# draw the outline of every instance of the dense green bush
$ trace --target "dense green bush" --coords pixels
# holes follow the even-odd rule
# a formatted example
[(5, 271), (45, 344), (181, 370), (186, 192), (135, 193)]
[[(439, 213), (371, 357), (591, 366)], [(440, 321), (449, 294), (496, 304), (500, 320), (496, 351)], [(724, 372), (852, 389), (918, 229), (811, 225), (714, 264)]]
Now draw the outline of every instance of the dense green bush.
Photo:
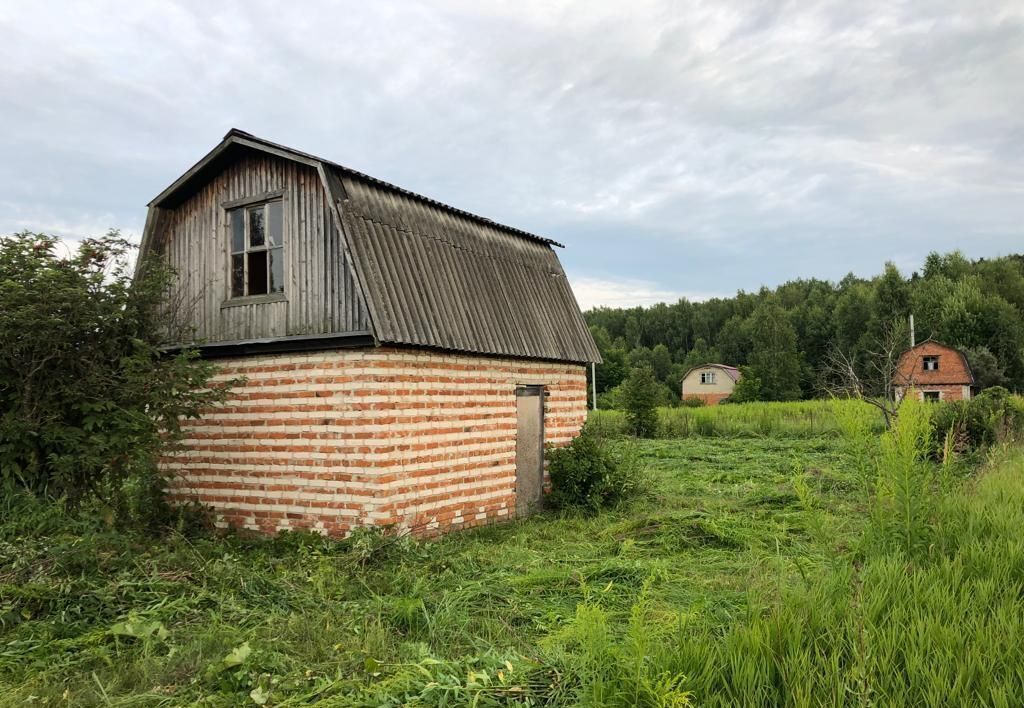
[(548, 454), (551, 491), (547, 498), (548, 504), (554, 508), (580, 508), (593, 511), (616, 503), (636, 493), (642, 486), (642, 474), (634, 456), (629, 449), (621, 446), (614, 449), (588, 425), (570, 445), (551, 449)]
[(700, 408), (705, 406), (706, 404), (704, 400), (700, 398), (696, 397), (687, 397), (683, 398), (680, 405), (685, 408)]
[(967, 401), (953, 401), (938, 405), (932, 416), (932, 435), (935, 456), (941, 457), (951, 452), (962, 452), (987, 446), (1024, 431), (1024, 405), (1019, 397), (1014, 396), (1004, 388), (998, 386), (983, 390), (979, 395)]
[(88, 499), (103, 499), (109, 511), (117, 515), (131, 513), (127, 489), (137, 490), (136, 500), (160, 500), (159, 481), (153, 473), (155, 456), (178, 436), (181, 419), (197, 416), (203, 408), (222, 399), (224, 391), (207, 386), (215, 367), (189, 351), (165, 356), (158, 345), (172, 332), (173, 316), (165, 296), (173, 274), (157, 261), (145, 263), (134, 280), (129, 265), (130, 245), (115, 232), (98, 239), (85, 240), (67, 258), (61, 255), (62, 244), (54, 236), (26, 233), (0, 239), (0, 497), (25, 489), (40, 497), (65, 499), (73, 508)]

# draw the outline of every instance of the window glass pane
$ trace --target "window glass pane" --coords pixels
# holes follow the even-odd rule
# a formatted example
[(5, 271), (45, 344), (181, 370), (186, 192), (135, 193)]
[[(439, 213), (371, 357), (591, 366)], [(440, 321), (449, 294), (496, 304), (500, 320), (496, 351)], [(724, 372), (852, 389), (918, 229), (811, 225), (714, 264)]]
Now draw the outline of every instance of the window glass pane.
[(269, 245), (283, 245), (283, 217), (282, 204), (280, 201), (272, 202), (267, 205), (267, 235)]
[(284, 292), (283, 254), (283, 248), (275, 248), (269, 251), (270, 257), (270, 283), (269, 292)]
[(244, 251), (245, 245), (244, 236), (245, 238), (244, 214), (244, 210), (237, 209), (230, 212), (232, 235), (231, 248), (233, 253), (238, 253)]
[(248, 254), (248, 295), (267, 294), (267, 251), (257, 251)]
[(244, 254), (236, 254), (231, 256), (231, 293), (232, 297), (244, 296)]
[(264, 245), (265, 237), (264, 206), (260, 206), (249, 210), (249, 243), (250, 247), (259, 247)]

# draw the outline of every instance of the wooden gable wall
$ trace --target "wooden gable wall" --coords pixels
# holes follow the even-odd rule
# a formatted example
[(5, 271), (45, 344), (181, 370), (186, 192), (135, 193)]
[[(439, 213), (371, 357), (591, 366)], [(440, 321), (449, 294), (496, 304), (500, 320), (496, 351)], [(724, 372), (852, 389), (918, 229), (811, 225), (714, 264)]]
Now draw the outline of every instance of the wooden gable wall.
[[(229, 165), (191, 197), (174, 208), (162, 212), (155, 235), (157, 243), (179, 275), (178, 286), (170, 300), (196, 328), (194, 339), (213, 343), (301, 335), (332, 334), (369, 331), (370, 326), (362, 296), (345, 261), (340, 236), (317, 169), (270, 155), (251, 153)], [(230, 224), (224, 203), (279, 191), (283, 192), (285, 292), (282, 299), (231, 300), (230, 296)]]

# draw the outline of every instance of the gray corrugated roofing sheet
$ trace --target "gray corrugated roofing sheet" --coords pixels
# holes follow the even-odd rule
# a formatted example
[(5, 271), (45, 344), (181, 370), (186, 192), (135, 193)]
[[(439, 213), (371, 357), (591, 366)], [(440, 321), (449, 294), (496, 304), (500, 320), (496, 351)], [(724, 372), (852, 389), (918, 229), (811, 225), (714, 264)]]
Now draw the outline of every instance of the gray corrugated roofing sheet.
[(514, 231), (463, 212), (455, 211), (345, 169), (333, 167), (345, 190), (340, 204), (344, 228), (353, 254), (353, 263), (365, 292), (375, 334), (381, 342), (435, 347), (466, 352), (581, 362), (600, 361), (600, 355), (581, 314), (561, 265), (549, 242), (534, 237), (526, 238)]

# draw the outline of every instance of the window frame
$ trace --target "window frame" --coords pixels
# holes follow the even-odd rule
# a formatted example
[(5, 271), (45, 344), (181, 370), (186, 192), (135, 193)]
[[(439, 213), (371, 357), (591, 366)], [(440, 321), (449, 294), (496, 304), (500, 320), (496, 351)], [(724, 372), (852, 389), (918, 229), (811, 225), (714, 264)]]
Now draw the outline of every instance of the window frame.
[[(222, 204), (225, 216), (227, 262), (226, 305), (241, 304), (256, 301), (274, 301), (287, 299), (287, 273), (285, 201), (283, 191), (263, 194), (253, 197), (235, 200)], [(265, 253), (265, 292), (250, 293), (250, 255), (256, 253)], [(264, 234), (262, 245), (252, 246), (251, 213), (262, 209)], [(270, 227), (270, 206), (278, 203), (281, 215), (279, 242), (272, 242)], [(242, 232), (242, 251), (235, 250), (235, 212), (241, 212), (243, 221)], [(235, 277), (234, 260), (236, 256), (242, 256), (242, 294), (235, 294)], [(280, 262), (280, 278), (279, 289), (272, 289), (274, 265), (278, 260), (273, 258), (276, 252)]]
[[(939, 371), (939, 355), (922, 355), (922, 370), (928, 372)], [(933, 366), (929, 366), (929, 364), (933, 364)]]
[(922, 401), (927, 402), (942, 402), (942, 391), (922, 391)]
[(700, 383), (703, 385), (716, 385), (716, 372), (712, 371), (706, 371), (704, 372), (700, 372)]

